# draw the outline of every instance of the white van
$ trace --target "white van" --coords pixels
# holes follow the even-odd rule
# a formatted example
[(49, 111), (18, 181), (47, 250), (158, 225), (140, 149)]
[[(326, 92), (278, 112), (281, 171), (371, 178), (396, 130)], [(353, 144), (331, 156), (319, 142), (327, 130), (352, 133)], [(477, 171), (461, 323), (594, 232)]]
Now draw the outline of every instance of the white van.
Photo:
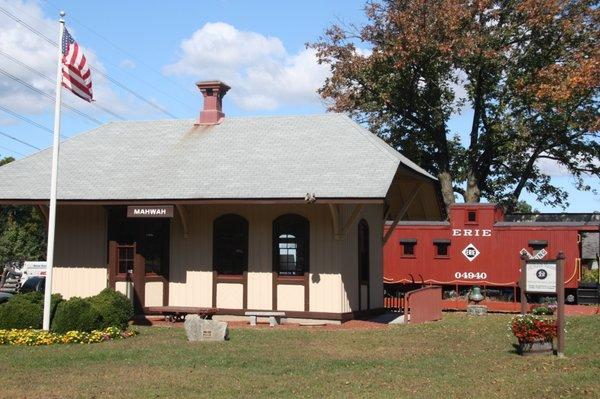
[(28, 278), (36, 276), (40, 276), (44, 277), (46, 276), (47, 262), (43, 261), (25, 261), (21, 269), (21, 274), (20, 285), (23, 285)]

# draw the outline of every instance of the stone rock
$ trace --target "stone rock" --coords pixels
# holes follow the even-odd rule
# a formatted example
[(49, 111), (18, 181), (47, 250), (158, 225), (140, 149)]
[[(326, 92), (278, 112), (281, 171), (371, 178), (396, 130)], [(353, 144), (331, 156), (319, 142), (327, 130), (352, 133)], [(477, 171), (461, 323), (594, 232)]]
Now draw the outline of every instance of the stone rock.
[(467, 305), (467, 315), (480, 316), (487, 314), (487, 306), (483, 305), (474, 305), (470, 304), (472, 305)]
[(197, 315), (188, 315), (185, 320), (184, 327), (187, 335), (188, 341), (192, 342), (195, 341), (224, 341), (228, 339), (228, 325), (226, 322), (203, 319)]

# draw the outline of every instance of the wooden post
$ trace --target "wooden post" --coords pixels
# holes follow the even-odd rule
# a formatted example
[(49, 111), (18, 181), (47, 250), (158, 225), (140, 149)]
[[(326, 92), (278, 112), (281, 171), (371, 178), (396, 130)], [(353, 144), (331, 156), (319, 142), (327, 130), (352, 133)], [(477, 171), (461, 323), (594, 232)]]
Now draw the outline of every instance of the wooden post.
[(520, 284), (520, 313), (524, 315), (527, 313), (527, 305), (526, 291), (525, 293), (526, 287), (526, 265), (527, 255), (521, 253), (521, 259), (520, 263), (521, 271), (521, 276), (519, 286)]
[(562, 251), (557, 254), (556, 278), (557, 298), (557, 354), (560, 357), (564, 357), (565, 339), (565, 295), (564, 268), (565, 256)]

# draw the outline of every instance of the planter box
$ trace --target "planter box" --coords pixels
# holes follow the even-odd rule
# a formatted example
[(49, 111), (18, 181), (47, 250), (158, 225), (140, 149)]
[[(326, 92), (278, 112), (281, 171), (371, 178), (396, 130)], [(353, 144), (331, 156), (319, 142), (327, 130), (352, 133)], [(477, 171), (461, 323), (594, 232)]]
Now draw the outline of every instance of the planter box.
[(540, 355), (550, 355), (554, 353), (553, 346), (553, 341), (547, 342), (520, 343), (515, 346), (519, 354), (523, 356)]

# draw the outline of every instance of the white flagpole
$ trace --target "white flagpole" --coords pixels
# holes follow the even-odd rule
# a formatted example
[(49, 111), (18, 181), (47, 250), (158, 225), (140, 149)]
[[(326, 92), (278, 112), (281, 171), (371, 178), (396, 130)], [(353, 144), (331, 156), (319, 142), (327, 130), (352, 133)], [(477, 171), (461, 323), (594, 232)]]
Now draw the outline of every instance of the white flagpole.
[(57, 73), (54, 122), (53, 138), (52, 168), (50, 198), (47, 252), (46, 260), (47, 264), (44, 301), (43, 322), (43, 329), (49, 332), (50, 326), (50, 318), (52, 283), (54, 260), (54, 250), (56, 219), (58, 167), (60, 138), (61, 89), (62, 85), (62, 44), (65, 25), (65, 12), (61, 10), (59, 22), (58, 56), (57, 65)]

